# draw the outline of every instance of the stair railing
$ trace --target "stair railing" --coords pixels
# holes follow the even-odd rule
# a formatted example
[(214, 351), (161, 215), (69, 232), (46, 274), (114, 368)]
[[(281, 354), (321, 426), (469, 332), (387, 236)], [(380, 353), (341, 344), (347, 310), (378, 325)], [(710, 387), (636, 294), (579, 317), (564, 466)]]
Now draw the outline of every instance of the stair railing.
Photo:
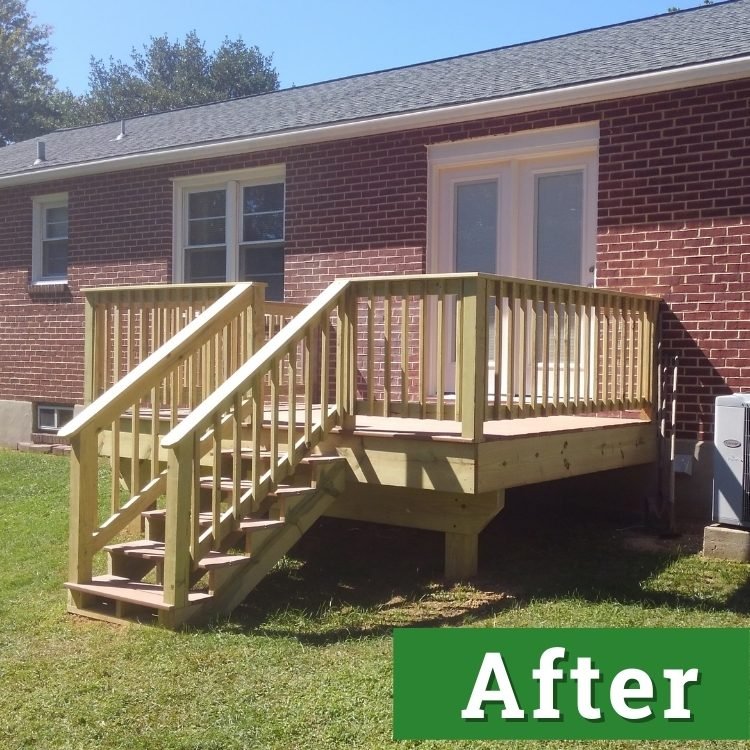
[[(179, 608), (186, 605), (191, 576), (199, 560), (210, 550), (220, 550), (226, 535), (236, 529), (240, 518), (259, 509), (269, 492), (276, 490), (314, 446), (321, 442), (334, 425), (343, 424), (353, 412), (353, 353), (350, 282), (343, 280), (335, 282), (258, 351), (217, 390), (162, 439), (162, 447), (167, 450), (167, 472), (164, 583), (164, 601)], [(210, 527), (201, 528), (201, 484), (210, 485)], [(249, 481), (243, 478), (243, 460), (249, 459)], [(336, 356), (332, 357), (335, 336)]]
[[(161, 445), (161, 435), (175, 426), (183, 415), (182, 406), (192, 408), (222, 384), (264, 340), (264, 284), (238, 283), (186, 325), (69, 422), (59, 433), (71, 441), (70, 579), (73, 583), (91, 580), (94, 554), (139, 516), (140, 512), (153, 506), (166, 489), (165, 453)], [(110, 456), (109, 472), (99, 461), (99, 454)], [(108, 500), (100, 496), (100, 483), (107, 494)]]

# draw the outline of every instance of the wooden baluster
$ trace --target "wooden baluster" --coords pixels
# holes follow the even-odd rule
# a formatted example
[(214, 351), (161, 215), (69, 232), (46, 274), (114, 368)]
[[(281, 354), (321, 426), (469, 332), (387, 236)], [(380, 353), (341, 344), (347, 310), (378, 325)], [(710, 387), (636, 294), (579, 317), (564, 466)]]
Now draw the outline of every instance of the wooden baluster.
[(494, 390), (493, 418), (497, 420), (501, 418), (502, 390), (503, 352), (503, 330), (504, 322), (503, 318), (504, 282), (499, 280), (492, 283), (494, 298), (494, 382), (493, 386)]
[(212, 426), (212, 479), (211, 502), (212, 523), (213, 535), (213, 549), (220, 549), (221, 539), (221, 513), (222, 481), (221, 468), (222, 434), (221, 415), (217, 413), (213, 415)]
[(383, 406), (383, 416), (386, 417), (390, 416), (391, 364), (391, 304), (390, 287), (386, 281), (385, 285), (383, 305), (383, 353), (384, 357), (383, 386), (384, 393)]
[[(312, 350), (313, 346), (312, 333), (312, 329), (305, 334), (302, 344), (303, 348), (304, 380), (305, 381), (304, 394), (304, 437), (306, 445), (311, 445), (312, 441), (313, 409), (313, 365)], [(327, 409), (327, 393), (325, 405), (321, 400), (321, 419), (323, 424), (325, 424), (325, 409)], [(327, 367), (327, 357), (326, 362)]]
[(526, 416), (527, 371), (528, 367), (527, 356), (528, 328), (527, 303), (528, 299), (526, 291), (526, 285), (522, 282), (519, 286), (519, 309), (518, 328), (519, 332), (518, 343), (518, 361), (520, 365), (519, 380), (519, 412), (520, 416)]
[(366, 303), (367, 332), (366, 353), (366, 371), (367, 383), (366, 388), (367, 414), (371, 416), (375, 415), (375, 373), (374, 369), (375, 351), (375, 325), (376, 301), (372, 282), (368, 282), (365, 287), (365, 292), (367, 296)]
[(591, 379), (592, 359), (591, 355), (593, 338), (591, 309), (592, 309), (591, 293), (587, 290), (582, 293), (582, 310), (583, 350), (582, 363), (583, 361), (583, 392), (582, 396), (583, 408), (585, 412), (591, 411)]
[(506, 416), (511, 419), (514, 415), (514, 402), (516, 383), (517, 360), (516, 355), (517, 327), (516, 312), (517, 308), (516, 297), (516, 282), (511, 282), (508, 286), (508, 317), (507, 340), (507, 373)]
[(250, 385), (252, 454), (251, 465), (251, 479), (253, 498), (252, 511), (256, 510), (259, 499), (259, 488), (261, 472), (261, 441), (264, 411), (263, 376), (258, 376)]
[[(296, 345), (291, 347), (288, 353), (288, 412), (287, 425), (288, 423), (287, 449), (290, 467), (294, 467), (296, 463), (295, 444), (296, 404), (297, 356), (298, 348)], [(312, 380), (312, 357), (305, 357), (305, 365), (310, 360), (310, 377)], [(304, 389), (312, 391), (312, 384), (311, 379)], [(306, 402), (312, 403), (312, 398), (305, 398)]]
[(112, 442), (110, 463), (112, 472), (110, 513), (113, 515), (120, 509), (120, 452), (120, 417), (119, 415), (112, 421), (111, 432), (111, 438)]
[(437, 319), (436, 352), (436, 397), (437, 401), (436, 405), (437, 409), (436, 415), (438, 420), (444, 419), (444, 401), (445, 345), (445, 287), (443, 281), (438, 281), (437, 286), (438, 291), (437, 298)]
[(160, 405), (158, 401), (158, 396), (159, 388), (156, 384), (151, 391), (151, 399), (152, 413), (150, 435), (151, 447), (150, 466), (150, 474), (152, 480), (159, 474), (159, 461)]
[[(455, 347), (454, 396), (454, 419), (458, 421), (462, 421), (461, 413), (462, 409), (463, 395), (462, 391), (464, 383), (463, 371), (465, 364), (463, 353), (464, 323), (463, 308), (463, 293), (459, 293), (456, 298), (455, 303), (454, 340)], [(479, 332), (473, 331), (472, 333), (475, 335)]]
[[(329, 370), (330, 366), (330, 359), (329, 318), (327, 314), (321, 317), (320, 328), (321, 355), (320, 376), (320, 388), (321, 422), (325, 429), (327, 424), (328, 410), (330, 374)], [(312, 403), (312, 391), (311, 386), (305, 386), (305, 403)]]
[(573, 360), (574, 364), (573, 377), (573, 413), (579, 411), (581, 396), (581, 319), (583, 312), (583, 305), (581, 301), (581, 292), (576, 289), (573, 293), (573, 308), (574, 312), (573, 325)]
[(270, 466), (272, 483), (276, 484), (279, 480), (278, 475), (279, 425), (279, 374), (277, 366), (272, 365), (270, 369), (270, 394), (271, 398), (270, 409)]
[(551, 312), (550, 307), (550, 287), (547, 285), (543, 285), (541, 295), (541, 308), (542, 312), (541, 331), (541, 336), (542, 346), (541, 350), (542, 388), (541, 400), (542, 404), (542, 414), (546, 416), (550, 407), (550, 395), (549, 390), (550, 380), (549, 376), (550, 360), (550, 316)]
[(132, 410), (131, 431), (131, 483), (130, 487), (131, 495), (135, 495), (141, 487), (140, 476), (140, 399), (133, 404)]
[(533, 416), (538, 416), (538, 374), (537, 351), (537, 307), (539, 296), (539, 288), (537, 284), (533, 284), (528, 287), (530, 292), (529, 299), (529, 351), (528, 358), (530, 366), (530, 400), (529, 413)]
[(571, 382), (570, 384), (572, 356), (571, 350), (572, 346), (571, 335), (570, 304), (570, 290), (566, 288), (562, 290), (561, 294), (562, 298), (562, 308), (564, 328), (563, 330), (564, 352), (563, 363), (563, 413), (568, 413), (571, 396)]
[(423, 283), (419, 282), (417, 286), (418, 342), (418, 415), (420, 419), (424, 419), (426, 415), (426, 380), (427, 376), (426, 371), (426, 354), (427, 348), (426, 325), (426, 289)]
[(234, 393), (232, 412), (232, 478), (233, 486), (232, 503), (234, 519), (238, 520), (241, 515), (241, 498), (242, 494), (241, 490), (242, 470), (242, 405), (243, 401), (241, 392)]
[(409, 412), (408, 408), (409, 400), (409, 334), (408, 300), (406, 284), (405, 282), (401, 300), (401, 370), (400, 374), (401, 378), (401, 417), (409, 417)]

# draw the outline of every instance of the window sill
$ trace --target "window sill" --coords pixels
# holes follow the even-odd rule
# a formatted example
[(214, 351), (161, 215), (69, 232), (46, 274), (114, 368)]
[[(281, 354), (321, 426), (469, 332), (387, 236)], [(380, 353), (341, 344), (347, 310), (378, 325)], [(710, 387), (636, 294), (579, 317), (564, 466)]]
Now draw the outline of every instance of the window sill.
[(36, 281), (28, 285), (28, 291), (31, 295), (38, 296), (51, 296), (69, 293), (69, 285), (66, 279), (50, 281)]

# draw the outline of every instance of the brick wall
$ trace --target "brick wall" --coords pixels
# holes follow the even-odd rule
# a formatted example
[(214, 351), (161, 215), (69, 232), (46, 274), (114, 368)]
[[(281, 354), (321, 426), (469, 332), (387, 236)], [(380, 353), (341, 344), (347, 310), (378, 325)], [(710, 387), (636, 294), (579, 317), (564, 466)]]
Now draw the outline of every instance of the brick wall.
[[(713, 396), (750, 385), (750, 347), (746, 335), (750, 293), (742, 290), (750, 279), (750, 153), (747, 111), (750, 83), (745, 81), (433, 128), (118, 173), (0, 191), (0, 399), (80, 401), (82, 392), (82, 308), (79, 290), (84, 286), (168, 281), (171, 277), (172, 177), (284, 162), (287, 170), (286, 257), (286, 296), (308, 301), (338, 275), (424, 272), (427, 218), (427, 145), (434, 143), (597, 120), (601, 123), (598, 267), (599, 284), (664, 295), (669, 307), (664, 324), (666, 349), (681, 354), (680, 425), (684, 436), (704, 435), (711, 429)], [(32, 195), (69, 191), (70, 237), (69, 289), (61, 295), (44, 296), (30, 290)]]

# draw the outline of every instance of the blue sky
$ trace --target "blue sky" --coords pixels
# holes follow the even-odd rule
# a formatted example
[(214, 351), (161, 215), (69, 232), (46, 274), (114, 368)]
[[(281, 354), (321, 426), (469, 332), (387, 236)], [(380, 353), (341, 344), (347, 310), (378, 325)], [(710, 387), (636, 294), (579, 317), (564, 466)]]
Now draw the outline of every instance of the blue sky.
[(87, 87), (89, 57), (129, 60), (130, 50), (165, 32), (174, 40), (194, 28), (210, 50), (216, 48), (226, 36), (242, 38), (273, 57), (283, 88), (497, 47), (663, 13), (674, 3), (685, 9), (701, 4), (700, 0), (521, 0), (371, 0), (365, 3), (354, 0), (126, 0), (26, 0), (37, 21), (51, 26), (54, 51), (49, 69), (61, 85), (81, 94)]

